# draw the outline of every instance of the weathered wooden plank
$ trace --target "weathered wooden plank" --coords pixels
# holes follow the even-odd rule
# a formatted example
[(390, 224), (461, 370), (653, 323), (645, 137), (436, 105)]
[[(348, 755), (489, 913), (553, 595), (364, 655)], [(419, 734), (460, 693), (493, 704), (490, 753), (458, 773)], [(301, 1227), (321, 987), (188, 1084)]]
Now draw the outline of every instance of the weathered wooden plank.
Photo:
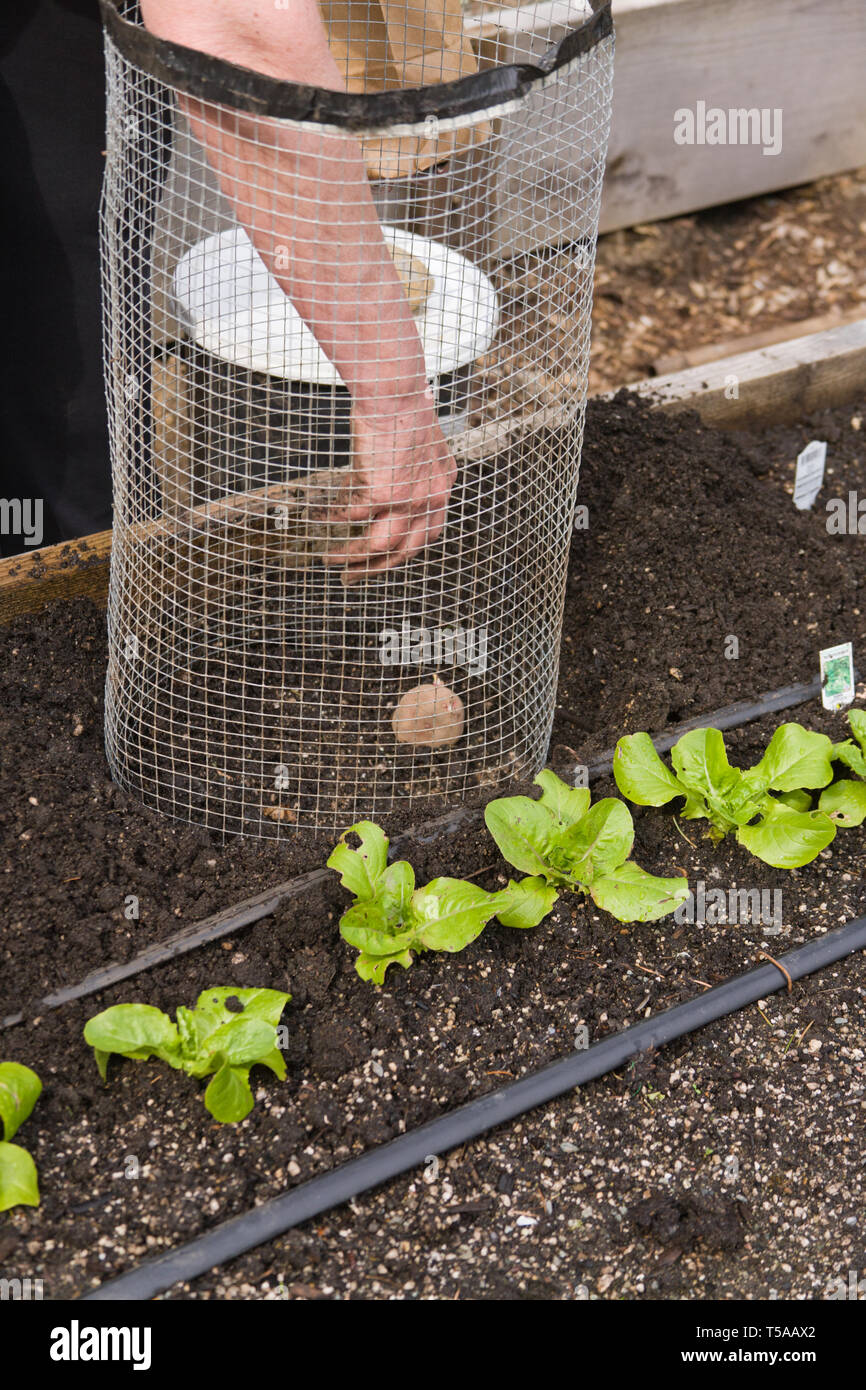
[(725, 340), (665, 354), (654, 361), (653, 369), (656, 376), (665, 376), (728, 357), (830, 330), (848, 323), (853, 323), (863, 318), (863, 305), (857, 309), (841, 313), (835, 310), (803, 320), (784, 323), (771, 328)]
[(17, 616), (37, 611), (56, 599), (88, 596), (101, 605), (105, 603), (108, 589), (108, 569), (112, 534), (109, 530), (77, 540), (40, 548), (0, 560), (0, 626)]
[[(795, 0), (614, 0), (616, 55), (612, 125), (601, 213), (601, 231), (688, 212), (801, 183), (866, 164), (866, 5), (862, 0), (823, 0), (819, 4)], [(766, 156), (759, 145), (680, 145), (674, 141), (675, 113), (682, 108), (696, 109), (698, 101), (723, 109), (755, 108), (781, 111), (781, 152)]]
[[(802, 183), (866, 164), (866, 4), (861, 0), (614, 0), (616, 51), (612, 121), (599, 225), (602, 232), (684, 213)], [(529, 62), (581, 16), (564, 0), (517, 4), (506, 1), (499, 7), (483, 4), (466, 22), (482, 58), (492, 62)], [(707, 110), (781, 112), (781, 145), (777, 154), (764, 154), (763, 144), (677, 144), (675, 112), (696, 109), (701, 101)], [(578, 182), (587, 176), (578, 151), (550, 144), (542, 106), (537, 116), (539, 150), (560, 178)], [(523, 245), (539, 235), (528, 211), (524, 227), (516, 226), (513, 208), (494, 237), (506, 254), (511, 240)], [(563, 228), (563, 236), (584, 234), (580, 228)], [(530, 177), (526, 169), (511, 178)]]
[(634, 383), (630, 388), (665, 410), (696, 409), (705, 423), (724, 428), (748, 427), (796, 419), (814, 410), (844, 404), (866, 393), (866, 318), (855, 323), (707, 363), (679, 372)]

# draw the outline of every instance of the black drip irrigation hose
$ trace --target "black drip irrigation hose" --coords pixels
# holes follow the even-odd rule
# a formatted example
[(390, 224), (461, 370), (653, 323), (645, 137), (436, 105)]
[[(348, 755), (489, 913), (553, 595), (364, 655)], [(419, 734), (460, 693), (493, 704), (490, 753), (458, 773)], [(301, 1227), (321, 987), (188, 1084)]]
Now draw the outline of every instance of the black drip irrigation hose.
[[(273, 913), (281, 904), (330, 879), (330, 871), (320, 867), (249, 898), (144, 949), (124, 963), (114, 963), (93, 972), (80, 981), (48, 995), (34, 1003), (28, 1012), (36, 1016), (78, 999), (104, 991), (115, 984), (200, 947), (225, 938)], [(734, 728), (771, 713), (804, 703), (821, 694), (820, 678), (771, 691), (753, 701), (741, 701), (680, 724), (652, 737), (658, 753), (668, 751), (682, 734), (699, 727)], [(409, 828), (391, 840), (391, 855), (408, 843), (428, 844), (482, 819), (483, 808), (459, 807), (435, 819)], [(609, 750), (587, 768), (589, 782), (612, 772), (614, 749)], [(0, 1031), (25, 1022), (24, 1010), (0, 1018)]]
[[(331, 880), (331, 871), (320, 867), (277, 885), (190, 926), (160, 942), (154, 943), (123, 963), (113, 963), (92, 972), (77, 983), (64, 987), (42, 998), (32, 1005), (29, 1012), (36, 1016), (78, 999), (101, 992), (125, 979), (172, 960), (201, 946), (224, 938), (271, 915), (279, 906), (309, 890)], [(453, 834), (463, 821), (477, 818), (481, 813), (461, 808), (404, 832), (391, 841), (391, 854), (407, 841), (425, 843), (439, 838), (440, 827)], [(26, 1016), (24, 1010), (0, 1018), (0, 1031), (24, 1022)]]
[[(769, 692), (751, 701), (740, 701), (706, 715), (686, 720), (670, 730), (653, 736), (652, 743), (659, 754), (669, 751), (682, 735), (694, 729), (712, 727), (723, 730), (739, 727), (771, 713), (790, 708), (822, 695), (821, 677), (815, 677), (812, 681), (797, 683)], [(588, 779), (592, 780), (612, 773), (615, 749), (609, 749), (596, 761), (588, 766)], [(859, 681), (859, 675), (855, 671), (854, 679)]]
[(483, 1096), (349, 1162), (225, 1222), (187, 1244), (152, 1259), (83, 1296), (80, 1301), (150, 1300), (180, 1282), (188, 1282), (306, 1221), (367, 1192), (424, 1163), (427, 1158), (447, 1152), (528, 1111), (587, 1082), (603, 1076), (642, 1053), (686, 1035), (800, 979), (866, 947), (866, 916), (794, 949), (778, 960), (764, 964), (554, 1063), (507, 1086)]
[[(284, 901), (298, 895), (318, 882), (324, 882), (329, 876), (329, 870), (319, 869), (277, 886), (200, 922), (193, 924), (161, 942), (154, 943), (125, 962), (110, 964), (91, 973), (78, 982), (60, 989), (36, 1002), (28, 1012), (37, 1015), (55, 1009), (74, 1000), (98, 993), (119, 982), (157, 965), (174, 959), (200, 946), (227, 936), (268, 916)], [(25, 1013), (20, 1011), (0, 1019), (0, 1031), (25, 1021)]]

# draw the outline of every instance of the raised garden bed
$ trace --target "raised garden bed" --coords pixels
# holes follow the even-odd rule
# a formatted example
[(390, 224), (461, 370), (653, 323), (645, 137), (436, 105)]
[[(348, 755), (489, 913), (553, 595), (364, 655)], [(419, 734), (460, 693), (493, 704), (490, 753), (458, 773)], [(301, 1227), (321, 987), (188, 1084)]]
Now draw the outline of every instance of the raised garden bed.
[[(695, 824), (636, 810), (636, 859), (655, 873), (687, 872), (691, 883), (783, 891), (781, 931), (754, 924), (659, 923), (625, 928), (580, 899), (565, 896), (540, 928), (525, 933), (494, 926), (460, 956), (423, 955), (406, 974), (392, 969), (380, 993), (360, 981), (336, 925), (346, 894), (329, 878), (245, 930), (85, 1002), (40, 1015), (2, 1033), (1, 1055), (36, 1068), (46, 1088), (25, 1134), (40, 1169), (42, 1207), (17, 1209), (0, 1220), (4, 1274), (43, 1277), (46, 1297), (65, 1298), (405, 1129), (568, 1051), (584, 1026), (591, 1041), (782, 950), (866, 911), (862, 831), (843, 831), (815, 863), (792, 874), (766, 868), (731, 841), (713, 849)], [(858, 955), (763, 1009), (723, 1021), (447, 1159), (437, 1173), (415, 1174), (174, 1293), (179, 1296), (311, 1296), (583, 1296), (768, 1296), (768, 1267), (782, 1296), (819, 1296), (826, 1279), (857, 1265), (856, 1228), (845, 1224), (861, 1203), (863, 961)], [(591, 526), (574, 537), (553, 765), (589, 762), (624, 732), (658, 728), (816, 673), (818, 649), (846, 639), (866, 650), (861, 537), (828, 535), (822, 498), (866, 489), (859, 405), (750, 436), (716, 433), (689, 416), (666, 417), (624, 397), (590, 406), (581, 495)], [(322, 864), (331, 842), (304, 837), (265, 847), (163, 822), (108, 782), (101, 749), (100, 692), (104, 667), (103, 614), (86, 599), (13, 621), (6, 633), (3, 684), (3, 820), (7, 853), (2, 895), (0, 1016), (278, 881)], [(289, 989), (287, 1083), (254, 1072), (257, 1106), (241, 1127), (217, 1127), (199, 1102), (199, 1083), (153, 1064), (117, 1064), (105, 1089), (80, 1032), (89, 1015), (119, 1000), (142, 1000), (169, 1011), (217, 983)], [(420, 879), (461, 874), (492, 890), (506, 872), (486, 831), (474, 825), (407, 850)], [(827, 484), (813, 513), (796, 513), (788, 494), (793, 456), (814, 436), (830, 442)], [(754, 762), (780, 718), (773, 716), (727, 736), (736, 761)], [(784, 715), (841, 739), (846, 725), (815, 702)], [(123, 916), (129, 894), (139, 898), (139, 920)], [(739, 658), (724, 658), (728, 635), (739, 638)]]

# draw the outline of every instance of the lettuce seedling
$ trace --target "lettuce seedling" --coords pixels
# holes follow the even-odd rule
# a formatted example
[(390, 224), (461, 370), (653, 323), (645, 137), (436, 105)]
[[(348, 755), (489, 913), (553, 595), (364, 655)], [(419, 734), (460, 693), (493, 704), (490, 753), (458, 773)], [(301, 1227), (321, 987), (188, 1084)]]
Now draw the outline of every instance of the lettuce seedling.
[[(208, 989), (201, 993), (193, 1010), (180, 1005), (176, 1011), (176, 1023), (155, 1006), (129, 1003), (112, 1006), (89, 1020), (84, 1029), (85, 1040), (93, 1047), (101, 1076), (107, 1081), (107, 1062), (112, 1053), (138, 1061), (155, 1057), (197, 1079), (213, 1075), (204, 1097), (206, 1109), (221, 1123), (235, 1123), (246, 1117), (254, 1103), (248, 1079), (251, 1066), (258, 1064), (268, 1067), (282, 1081), (286, 1076), (285, 1062), (278, 1047), (276, 1028), (291, 995), (270, 989), (240, 989), (231, 986)], [(241, 1012), (228, 1008), (229, 1000), (241, 1004)]]
[(650, 875), (629, 858), (635, 840), (632, 818), (627, 806), (616, 798), (606, 798), (592, 805), (589, 789), (568, 787), (551, 770), (545, 770), (534, 780), (543, 790), (539, 800), (520, 795), (490, 802), (485, 811), (486, 824), (504, 858), (514, 867), (535, 876), (534, 881), (587, 893), (598, 906), (623, 922), (655, 920), (673, 911), (688, 896), (688, 883), (682, 878), (661, 878)]
[(839, 825), (846, 827), (857, 827), (866, 819), (866, 711), (850, 710), (848, 717), (854, 738), (846, 740), (833, 746), (832, 757), (855, 774), (855, 779), (843, 779), (835, 782), (823, 791), (818, 804), (820, 809)]
[(38, 1206), (40, 1200), (36, 1166), (30, 1154), (23, 1148), (10, 1142), (20, 1127), (29, 1117), (42, 1090), (42, 1084), (35, 1072), (23, 1065), (12, 1062), (0, 1063), (0, 1117), (4, 1139), (0, 1144), (0, 1212), (22, 1205)]
[(620, 738), (614, 756), (614, 774), (618, 789), (636, 805), (661, 806), (681, 796), (685, 801), (680, 814), (686, 819), (706, 819), (709, 823), (708, 836), (717, 842), (732, 832), (740, 843), (762, 861), (776, 868), (797, 868), (813, 860), (834, 838), (836, 826), (822, 810), (811, 810), (809, 790), (825, 787), (832, 779), (832, 743), (826, 735), (808, 731), (793, 722), (777, 727), (759, 763), (746, 771), (730, 765), (721, 731), (711, 728), (693, 730), (681, 737), (671, 751), (672, 770), (661, 760), (646, 732)]
[[(510, 882), (505, 890), (490, 894), (478, 886), (460, 879), (440, 877), (417, 889), (412, 865), (402, 860), (388, 864), (388, 840), (378, 825), (364, 820), (344, 832), (326, 863), (356, 899), (339, 920), (342, 937), (360, 952), (355, 967), (362, 979), (381, 985), (391, 963), (408, 969), (415, 953), (426, 951), (458, 952), (475, 940), (494, 916), (505, 926), (528, 929), (539, 924), (552, 908), (557, 898), (556, 889), (539, 877)], [(347, 836), (355, 834), (361, 843), (357, 849), (347, 843)]]

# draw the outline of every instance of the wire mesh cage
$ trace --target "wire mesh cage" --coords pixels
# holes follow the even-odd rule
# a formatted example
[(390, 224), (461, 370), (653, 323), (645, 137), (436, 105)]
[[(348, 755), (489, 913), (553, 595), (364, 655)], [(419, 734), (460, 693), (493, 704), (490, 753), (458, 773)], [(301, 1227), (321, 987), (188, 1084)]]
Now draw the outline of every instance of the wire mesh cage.
[(291, 83), (159, 39), (143, 27), (136, 3), (102, 0), (108, 71), (108, 145), (102, 212), (106, 371), (114, 488), (106, 710), (108, 759), (115, 779), (160, 812), (226, 832), (276, 836), (385, 816), (415, 799), (457, 801), (479, 785), (498, 785), (542, 767), (552, 724), (566, 569), (576, 496), (586, 388), (593, 261), (610, 106), (613, 38), (609, 6), (568, 0), (496, 5), (450, 0), (324, 0), (320, 7), (338, 77), (328, 90)]

